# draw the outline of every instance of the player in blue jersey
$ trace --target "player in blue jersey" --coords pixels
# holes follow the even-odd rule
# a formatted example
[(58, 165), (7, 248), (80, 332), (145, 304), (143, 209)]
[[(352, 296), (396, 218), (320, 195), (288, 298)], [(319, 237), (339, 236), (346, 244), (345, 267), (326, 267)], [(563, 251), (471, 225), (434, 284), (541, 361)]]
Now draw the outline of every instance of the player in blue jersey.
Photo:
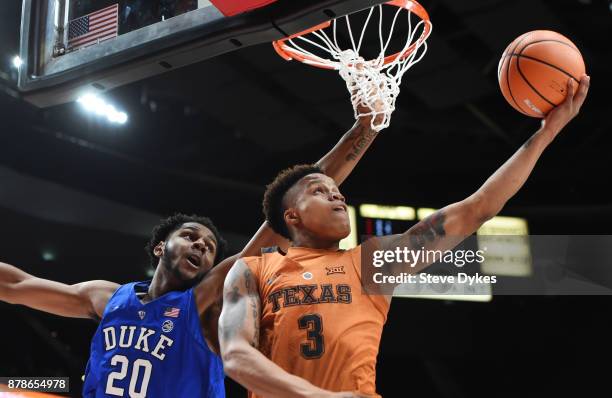
[[(83, 394), (86, 397), (122, 396), (129, 397), (224, 397), (222, 364), (216, 353), (218, 349), (217, 327), (224, 280), (233, 263), (240, 257), (260, 254), (261, 248), (274, 245), (287, 248), (288, 242), (264, 223), (242, 252), (222, 260), (224, 242), (211, 221), (202, 217), (177, 215), (166, 220), (156, 228), (147, 248), (156, 268), (152, 281), (132, 283), (121, 286), (109, 281), (91, 281), (70, 285), (35, 277), (7, 264), (0, 263), (0, 300), (29, 307), (62, 316), (94, 319), (101, 322), (92, 341)], [(344, 135), (336, 146), (316, 164), (339, 184), (347, 177), (377, 134), (370, 126), (369, 117), (363, 117)]]

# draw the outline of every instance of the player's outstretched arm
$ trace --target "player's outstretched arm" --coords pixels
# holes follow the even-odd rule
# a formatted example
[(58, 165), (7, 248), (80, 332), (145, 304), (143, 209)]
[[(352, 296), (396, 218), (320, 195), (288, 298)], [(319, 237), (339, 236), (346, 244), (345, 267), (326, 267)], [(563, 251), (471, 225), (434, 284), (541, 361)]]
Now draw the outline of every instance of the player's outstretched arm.
[(0, 300), (13, 304), (18, 304), (57, 315), (67, 317), (100, 319), (110, 297), (119, 286), (115, 283), (104, 281), (92, 281), (69, 285), (35, 277), (8, 264), (0, 263)]
[[(580, 84), (574, 95), (568, 94), (564, 102), (551, 111), (543, 121), (540, 129), (532, 135), (526, 143), (488, 179), (475, 195), (477, 199), (480, 215), (488, 219), (498, 214), (509, 199), (513, 197), (525, 183), (543, 152), (569, 122), (579, 113), (588, 93), (591, 78), (585, 75), (581, 77)], [(574, 93), (574, 84), (573, 79), (568, 79), (567, 93)]]
[(327, 392), (315, 386), (301, 378), (290, 374), (267, 358), (258, 351), (261, 309), (261, 304), (256, 280), (249, 268), (242, 260), (238, 260), (229, 273), (225, 281), (224, 290), (224, 304), (219, 323), (219, 335), (224, 368), (227, 375), (238, 382), (251, 391), (261, 396), (285, 398), (290, 397), (330, 397), (341, 396), (352, 397), (351, 393), (340, 395)]
[[(589, 76), (583, 76), (574, 96), (568, 95), (565, 101), (548, 114), (539, 130), (472, 195), (463, 201), (449, 205), (423, 220), (403, 234), (384, 241), (386, 248), (406, 246), (418, 249), (422, 247), (443, 250), (453, 248), (465, 238), (472, 234), (485, 222), (498, 214), (509, 199), (513, 197), (523, 185), (531, 173), (542, 153), (560, 132), (578, 113), (587, 96), (590, 80)], [(409, 271), (416, 272), (430, 264), (421, 264)], [(573, 81), (569, 78), (568, 93), (573, 93)]]

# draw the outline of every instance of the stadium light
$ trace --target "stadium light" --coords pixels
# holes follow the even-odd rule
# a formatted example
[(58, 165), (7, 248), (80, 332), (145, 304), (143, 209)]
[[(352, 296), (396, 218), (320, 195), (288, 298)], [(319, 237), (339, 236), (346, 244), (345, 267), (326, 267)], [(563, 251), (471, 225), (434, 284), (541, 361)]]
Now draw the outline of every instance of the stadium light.
[(14, 68), (18, 69), (23, 65), (23, 61), (19, 56), (15, 56), (14, 58), (13, 56), (12, 63)]
[(41, 256), (44, 261), (51, 262), (49, 261), (54, 261), (56, 257), (55, 253), (49, 250), (44, 250), (43, 252), (42, 250)]
[(123, 124), (127, 123), (128, 117), (124, 111), (118, 111), (113, 105), (109, 104), (99, 97), (92, 94), (86, 94), (77, 99), (77, 102), (86, 110), (97, 115), (106, 117), (108, 121), (112, 123)]
[(415, 208), (404, 206), (385, 206), (373, 204), (362, 204), (359, 208), (360, 214), (362, 217), (398, 220), (414, 220), (415, 216)]

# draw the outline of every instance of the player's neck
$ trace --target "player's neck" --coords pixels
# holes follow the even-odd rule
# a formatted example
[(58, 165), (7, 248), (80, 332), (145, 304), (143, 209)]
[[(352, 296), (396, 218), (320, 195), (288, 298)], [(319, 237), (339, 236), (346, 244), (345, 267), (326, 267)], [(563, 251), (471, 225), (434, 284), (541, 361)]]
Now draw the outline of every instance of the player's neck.
[(158, 264), (158, 269), (155, 273), (149, 287), (147, 294), (147, 301), (153, 300), (171, 291), (180, 290), (181, 286), (175, 282), (175, 278), (171, 277), (163, 266), (162, 264)]
[(327, 240), (319, 239), (315, 237), (298, 234), (298, 236), (293, 237), (291, 246), (296, 247), (301, 247), (334, 251), (339, 251), (339, 241), (331, 241)]

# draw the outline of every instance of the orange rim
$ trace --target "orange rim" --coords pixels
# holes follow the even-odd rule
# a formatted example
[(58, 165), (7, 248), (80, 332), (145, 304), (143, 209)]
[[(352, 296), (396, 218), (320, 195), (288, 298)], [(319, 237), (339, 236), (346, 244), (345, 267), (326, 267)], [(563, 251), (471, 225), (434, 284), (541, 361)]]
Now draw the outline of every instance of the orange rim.
[[(273, 47), (280, 57), (288, 61), (294, 60), (324, 69), (335, 69), (334, 64), (327, 65), (321, 63), (319, 59), (310, 56), (297, 51), (286, 44), (287, 41), (297, 37), (303, 36), (316, 31), (327, 28), (332, 24), (330, 20), (285, 38), (278, 40), (272, 42)], [(383, 63), (386, 65), (394, 61), (399, 57), (403, 60), (413, 53), (420, 44), (427, 39), (431, 31), (430, 18), (425, 8), (416, 1), (412, 0), (392, 0), (383, 4), (405, 9), (415, 14), (424, 22), (425, 20), (424, 29), (420, 37), (406, 49), (403, 53), (399, 52), (386, 56)]]

